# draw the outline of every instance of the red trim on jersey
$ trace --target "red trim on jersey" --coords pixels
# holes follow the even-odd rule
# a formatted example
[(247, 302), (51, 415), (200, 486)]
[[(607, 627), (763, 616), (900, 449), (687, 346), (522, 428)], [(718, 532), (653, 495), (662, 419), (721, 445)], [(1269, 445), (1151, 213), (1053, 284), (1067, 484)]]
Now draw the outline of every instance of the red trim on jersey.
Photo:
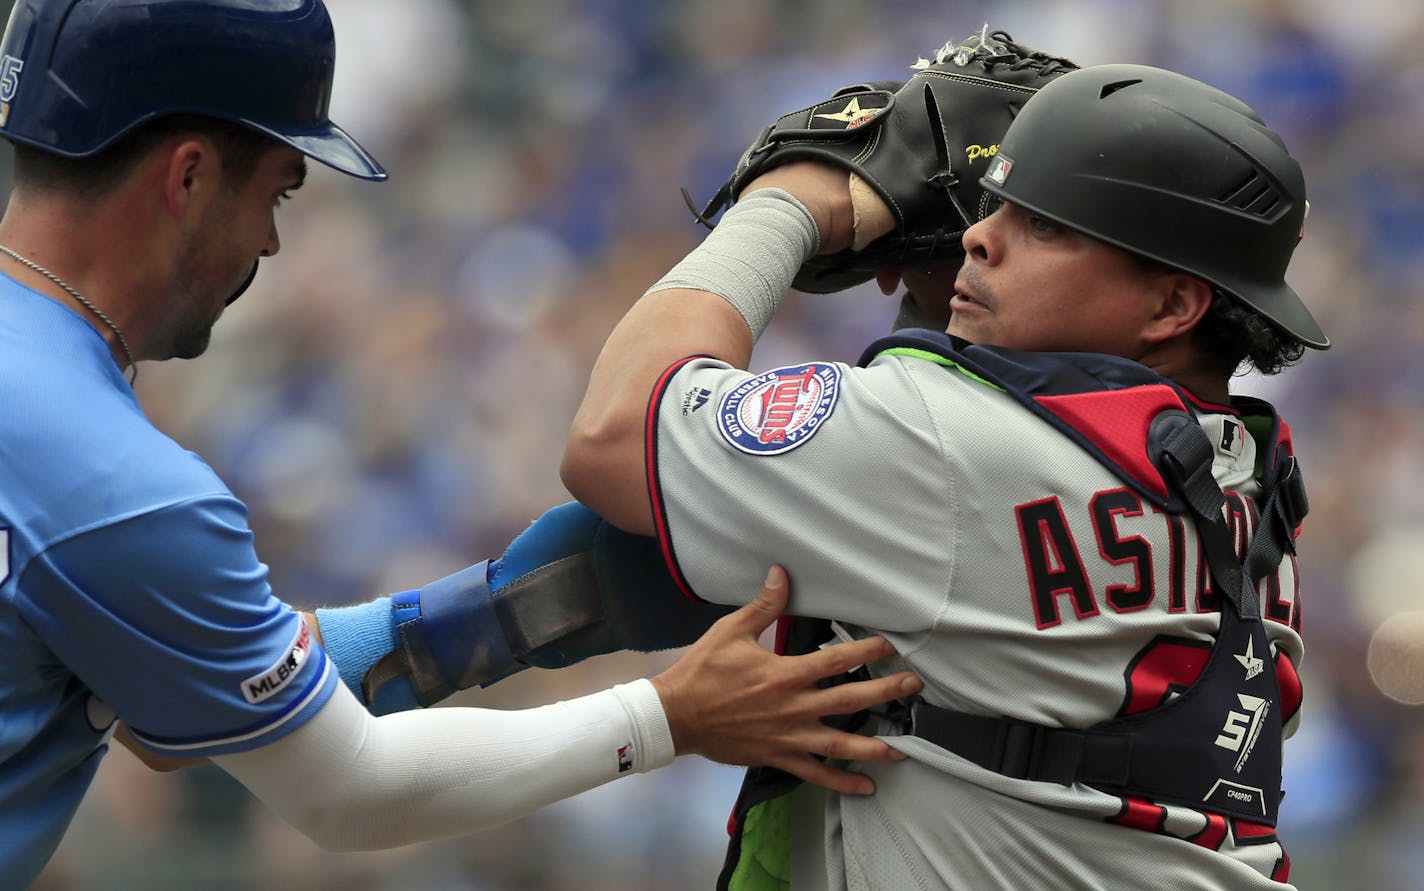
[(1201, 410), (1211, 413), (1225, 414), (1240, 417), (1240, 410), (1230, 405), (1215, 403), (1200, 398), (1184, 388), (1183, 392), (1187, 400)]
[(1301, 597), (1301, 585), (1299, 565), (1296, 554), (1289, 554), (1288, 558), (1291, 564), (1293, 581), (1293, 594), (1292, 615), (1290, 625), (1298, 634), (1302, 632), (1303, 608)]
[(1077, 394), (1033, 397), (1035, 402), (1079, 432), (1128, 475), (1157, 496), (1165, 498), (1169, 495), (1166, 485), (1147, 453), (1146, 447), (1151, 420), (1163, 411), (1183, 408), (1178, 392), (1164, 384), (1134, 387), (1128, 389)]
[(1240, 846), (1247, 845), (1275, 845), (1281, 852), (1281, 856), (1274, 864), (1270, 877), (1272, 881), (1283, 883), (1289, 882), (1290, 862), (1289, 856), (1280, 842), (1273, 827), (1241, 820), (1232, 820), (1232, 828), (1236, 843)]
[[(1142, 501), (1138, 495), (1129, 488), (1123, 487), (1118, 489), (1098, 491), (1089, 502), (1089, 509), (1100, 555), (1104, 561), (1114, 566), (1131, 566), (1134, 576), (1132, 584), (1111, 584), (1105, 589), (1104, 598), (1112, 610), (1119, 614), (1143, 610), (1150, 606), (1155, 597), (1153, 559), (1151, 542), (1141, 534), (1123, 537), (1117, 525), (1119, 517), (1141, 517), (1143, 513)], [(1120, 503), (1103, 506), (1110, 498)], [(1109, 553), (1110, 547), (1120, 554), (1116, 557)], [(1142, 599), (1135, 604), (1132, 599)]]
[(1145, 799), (1129, 797), (1120, 798), (1124, 806), (1117, 816), (1108, 818), (1107, 822), (1127, 827), (1155, 833), (1162, 835), (1166, 817), (1166, 809)]
[(1277, 440), (1277, 444), (1284, 444), (1291, 455), (1294, 455), (1292, 435), (1289, 425), (1284, 419), (1277, 417), (1279, 430)]
[(1274, 660), (1275, 670), (1280, 690), (1283, 721), (1289, 721), (1296, 713), (1302, 704), (1303, 698), (1302, 684), (1293, 662), (1283, 651), (1278, 651)]
[(1213, 813), (1205, 813), (1206, 825), (1201, 832), (1187, 838), (1188, 841), (1213, 851), (1219, 850), (1227, 836), (1227, 821), (1224, 816)]
[[(1072, 602), (1076, 617), (1082, 619), (1098, 615), (1100, 611), (1090, 585), (1079, 546), (1073, 536), (1058, 496), (1016, 506), (1015, 511), (1029, 592), (1038, 631), (1059, 625), (1062, 620), (1057, 598), (1066, 595)], [(1044, 510), (1035, 515), (1038, 507)]]
[(1269, 839), (1274, 840), (1277, 832), (1272, 826), (1237, 819), (1232, 821), (1233, 832), (1236, 839), (1250, 843), (1248, 840)]
[(1237, 845), (1265, 845), (1274, 844), (1281, 850), (1281, 856), (1275, 863), (1270, 876), (1271, 881), (1285, 883), (1289, 881), (1290, 859), (1272, 827), (1242, 820), (1230, 819), (1218, 814), (1191, 811), (1206, 820), (1204, 828), (1192, 836), (1182, 837), (1166, 830), (1167, 809), (1147, 799), (1121, 796), (1122, 808), (1115, 816), (1106, 818), (1106, 822), (1173, 838), (1181, 838), (1210, 850), (1219, 851), (1229, 834)]
[(1185, 521), (1181, 515), (1168, 512), (1159, 507), (1154, 506), (1154, 510), (1164, 518), (1167, 526), (1169, 543), (1169, 557), (1168, 568), (1169, 578), (1168, 601), (1168, 614), (1174, 614), (1186, 612), (1186, 572)]
[(1205, 641), (1159, 636), (1142, 649), (1125, 671), (1126, 689), (1125, 702), (1118, 715), (1138, 714), (1162, 705), (1173, 690), (1183, 690), (1195, 683), (1210, 658), (1211, 644)]
[(1282, 857), (1278, 861), (1270, 877), (1272, 881), (1283, 883), (1288, 883), (1290, 874), (1290, 859), (1288, 853), (1282, 847)]
[(647, 486), (655, 531), (666, 567), (679, 589), (687, 599), (700, 603), (706, 602), (693, 592), (677, 563), (658, 482), (656, 452), (657, 419), (663, 395), (671, 380), (680, 369), (690, 362), (706, 356), (690, 356), (669, 366), (656, 381), (651, 394), (645, 422), (645, 465), (647, 476)]

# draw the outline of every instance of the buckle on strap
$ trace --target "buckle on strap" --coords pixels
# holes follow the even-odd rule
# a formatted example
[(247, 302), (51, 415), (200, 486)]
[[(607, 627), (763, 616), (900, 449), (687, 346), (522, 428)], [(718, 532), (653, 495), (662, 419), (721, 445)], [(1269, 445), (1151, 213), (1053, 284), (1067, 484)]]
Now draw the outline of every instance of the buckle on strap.
[(1184, 412), (1172, 410), (1163, 412), (1153, 419), (1149, 432), (1149, 451), (1151, 459), (1168, 484), (1187, 504), (1195, 514), (1210, 522), (1218, 521), (1225, 503), (1225, 498), (1212, 473), (1214, 449), (1210, 440), (1197, 422)]
[(985, 768), (1008, 777), (1068, 785), (1078, 782), (1094, 785), (1122, 786), (1126, 784), (1130, 771), (1131, 738), (1128, 734), (1056, 728), (1005, 717), (975, 715), (935, 706), (917, 697), (910, 707), (906, 732), (929, 741)]
[(1275, 491), (1281, 516), (1286, 525), (1288, 535), (1293, 535), (1296, 530), (1309, 512), (1309, 504), (1298, 460), (1292, 455), (1282, 455), (1285, 462), (1284, 470), (1278, 474)]

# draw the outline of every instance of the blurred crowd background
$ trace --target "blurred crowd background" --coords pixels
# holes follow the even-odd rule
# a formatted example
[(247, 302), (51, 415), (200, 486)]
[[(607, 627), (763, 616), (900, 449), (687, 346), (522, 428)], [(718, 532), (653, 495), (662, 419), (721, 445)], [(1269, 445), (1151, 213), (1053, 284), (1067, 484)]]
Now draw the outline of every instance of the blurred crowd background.
[[(372, 186), (315, 166), (306, 188), (279, 212), (283, 249), (223, 320), (202, 360), (143, 365), (136, 388), (157, 425), (206, 458), (251, 507), (251, 521), (278, 595), (298, 605), (339, 605), (414, 586), (499, 552), (532, 518), (568, 497), (556, 476), (563, 436), (605, 335), (637, 295), (702, 237), (678, 190), (704, 201), (762, 126), (851, 82), (906, 77), (913, 60), (988, 25), (1086, 64), (1126, 61), (1172, 67), (1243, 97), (1281, 133), (1305, 167), (1313, 210), (1289, 277), (1336, 343), (1278, 378), (1239, 380), (1236, 390), (1275, 398), (1294, 429), (1313, 504), (1303, 537), (1306, 702), (1302, 729), (1288, 744), (1282, 831), (1300, 888), (1424, 889), (1424, 515), (1424, 7), (1415, 0), (996, 0), (329, 0), (339, 45), (333, 116), (385, 162), (392, 181)], [(216, 768), (153, 775), (116, 749), (38, 888), (43, 891), (275, 887), (513, 891), (711, 888), (740, 771), (688, 759), (656, 774), (626, 779), (511, 825), (473, 837), (383, 853), (327, 855), (287, 828)], [(809, 357), (848, 360), (889, 327), (896, 306), (871, 286), (834, 296), (793, 296), (757, 348), (753, 369)], [(527, 673), (459, 702), (513, 708), (566, 698), (660, 669), (672, 656), (608, 656), (563, 673)]]

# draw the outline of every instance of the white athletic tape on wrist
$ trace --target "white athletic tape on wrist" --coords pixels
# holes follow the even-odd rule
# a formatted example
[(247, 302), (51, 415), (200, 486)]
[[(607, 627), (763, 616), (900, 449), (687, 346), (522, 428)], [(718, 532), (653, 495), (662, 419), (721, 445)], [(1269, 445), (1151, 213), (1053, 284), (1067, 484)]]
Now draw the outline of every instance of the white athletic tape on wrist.
[(819, 248), (819, 231), (811, 214), (798, 199), (781, 189), (769, 188), (754, 190), (727, 211), (709, 236), (643, 295), (676, 288), (688, 288), (717, 294), (734, 307), (745, 320), (755, 340), (761, 335), (784, 298), (798, 270)]

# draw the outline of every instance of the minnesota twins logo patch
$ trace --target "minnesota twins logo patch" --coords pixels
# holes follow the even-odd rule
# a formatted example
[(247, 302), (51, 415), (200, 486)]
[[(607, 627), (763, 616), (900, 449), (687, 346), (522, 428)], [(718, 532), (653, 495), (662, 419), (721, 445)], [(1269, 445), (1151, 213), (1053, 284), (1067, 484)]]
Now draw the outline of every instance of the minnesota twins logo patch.
[(744, 382), (723, 397), (718, 414), (718, 426), (724, 438), (735, 448), (753, 455), (775, 455), (790, 451), (808, 440), (832, 412), (838, 399), (841, 370), (833, 365), (821, 362), (774, 369)]

